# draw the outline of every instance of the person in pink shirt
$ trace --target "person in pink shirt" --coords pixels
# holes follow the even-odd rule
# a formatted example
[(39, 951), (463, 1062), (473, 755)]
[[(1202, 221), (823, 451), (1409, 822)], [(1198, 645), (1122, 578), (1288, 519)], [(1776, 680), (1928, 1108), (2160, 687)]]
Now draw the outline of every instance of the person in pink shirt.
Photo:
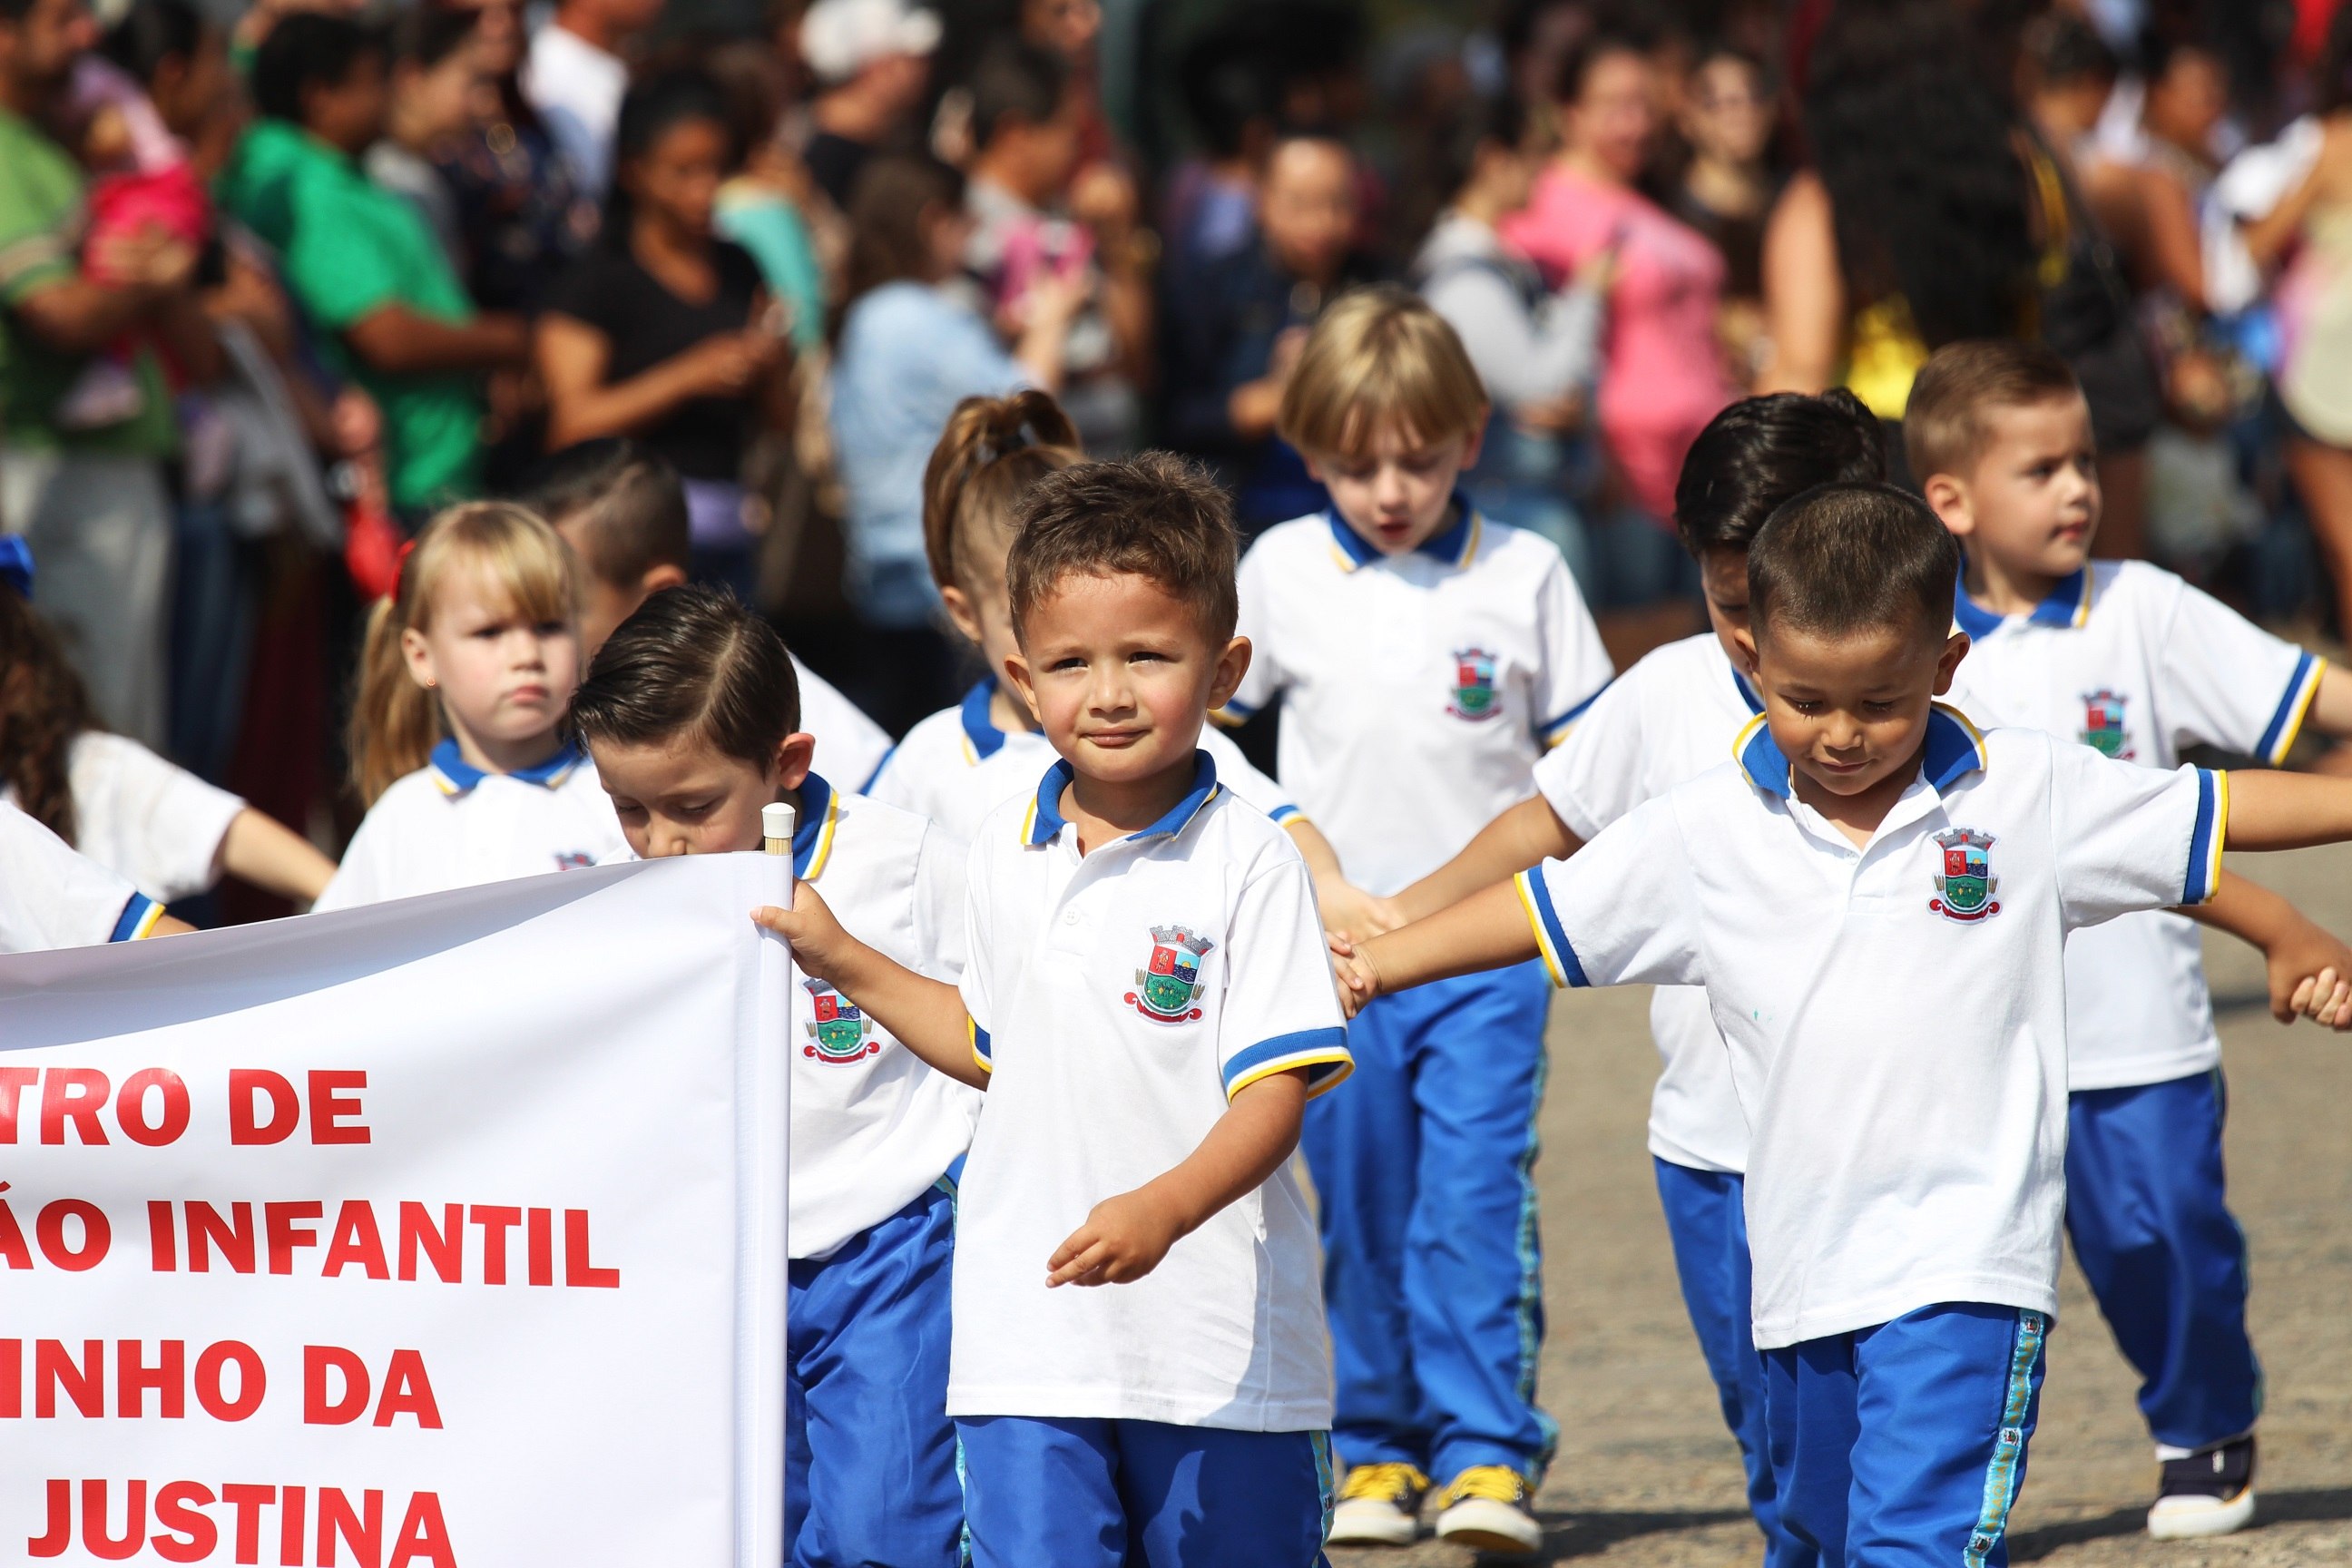
[(1657, 521), (1671, 517), (1675, 480), (1689, 444), (1710, 419), (1738, 395), (1725, 366), (1717, 327), (1726, 265), (1707, 239), (1642, 195), (1634, 186), (1659, 121), (1657, 67), (1642, 48), (1621, 36), (1595, 32), (1570, 54), (1559, 73), (1557, 108), (1564, 142), (1539, 178), (1528, 205), (1499, 225), (1502, 237), (1535, 261), (1556, 288), (1598, 252), (1615, 246), (1621, 254), (1608, 303), (1597, 411), (1602, 441), (1633, 502)]

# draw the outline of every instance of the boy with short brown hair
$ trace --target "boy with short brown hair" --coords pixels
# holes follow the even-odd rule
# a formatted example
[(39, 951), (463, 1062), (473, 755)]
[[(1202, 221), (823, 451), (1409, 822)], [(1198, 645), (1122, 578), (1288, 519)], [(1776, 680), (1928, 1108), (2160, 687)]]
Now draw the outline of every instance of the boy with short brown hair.
[[(1966, 552), (1953, 617), (1972, 641), (1958, 700), (1980, 721), (2033, 728), (2149, 767), (2172, 767), (2198, 743), (2280, 766), (2305, 724), (2328, 734), (2352, 734), (2352, 676), (2265, 632), (2171, 574), (2147, 563), (2091, 560), (2102, 502), (2090, 413), (2072, 371), (2048, 349), (2006, 341), (1958, 342), (1936, 353), (1916, 378), (1904, 427), (1908, 458), (1932, 508)], [(2221, 1056), (2195, 927), (2179, 914), (2149, 910), (2077, 933), (2067, 945), (2069, 1121), (2067, 1221), (2084, 1271), (2123, 1352), (2143, 1378), (2138, 1403), (2158, 1446), (2159, 1493), (2147, 1522), (2158, 1538), (2227, 1534), (2253, 1517), (2254, 1426), (2263, 1385), (2244, 1321), (2248, 1282), (2243, 1237), (2224, 1200)], [(2270, 930), (2309, 928), (2283, 900), (2235, 883), (2231, 892), (2265, 901)], [(2275, 935), (2229, 926), (2275, 952)]]
[(971, 849), (967, 930), (971, 946), (960, 989), (923, 979), (845, 935), (804, 884), (794, 909), (756, 917), (790, 938), (803, 968), (824, 977), (936, 1068), (988, 1091), (960, 1191), (949, 1408), (962, 1444), (972, 1560), (982, 1568), (1114, 1563), (1132, 1542), (1150, 1563), (1200, 1568), (1319, 1562), (1328, 1499), (1329, 1385), (1312, 1220), (1287, 1165), (1307, 1098), (1339, 1082), (1350, 1066), (1307, 867), (1280, 827), (1222, 791), (1198, 734), (1248, 667), (1250, 645), (1232, 633), (1234, 534), (1223, 494), (1192, 465), (1150, 455), (1049, 474), (1030, 494), (1008, 569), (1019, 646), (1008, 672), (1060, 757), (1032, 796), (989, 816)]

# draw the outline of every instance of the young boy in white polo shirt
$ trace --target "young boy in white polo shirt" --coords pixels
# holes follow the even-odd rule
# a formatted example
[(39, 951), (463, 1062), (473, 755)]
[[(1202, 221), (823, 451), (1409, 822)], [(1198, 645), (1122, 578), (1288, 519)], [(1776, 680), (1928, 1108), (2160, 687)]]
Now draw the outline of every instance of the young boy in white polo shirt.
[[(1747, 550), (1755, 533), (1778, 506), (1817, 484), (1884, 479), (1885, 450), (1880, 421), (1842, 388), (1819, 396), (1786, 393), (1740, 400), (1711, 420), (1686, 454), (1676, 490), (1676, 529), (1699, 567), (1711, 630), (1652, 651), (1587, 706), (1563, 741), (1535, 763), (1532, 794), (1491, 821), (1457, 856), (1395, 897), (1404, 919), (1419, 919), (1553, 857), (1562, 858), (1643, 802), (1718, 764), (1761, 702), (1738, 666), (1737, 634), (1748, 625)], [(1767, 1449), (1763, 1366), (1750, 1333), (1748, 1257), (1742, 1199), (1748, 1129), (1731, 1085), (1728, 1059), (1701, 988), (1658, 986), (1650, 1019), (1663, 1068), (1651, 1101), (1648, 1141), (1684, 1300), (1746, 1470), (1750, 1510), (1766, 1540), (1766, 1568), (1803, 1568), (1812, 1558), (1780, 1524)]]
[[(2074, 374), (2048, 350), (2010, 342), (1970, 342), (1941, 349), (1919, 374), (1905, 426), (1906, 453), (1929, 502), (1966, 552), (1954, 621), (1972, 639), (1958, 700), (1980, 721), (2033, 728), (2152, 768), (2175, 767), (2184, 748), (2200, 743), (2279, 766), (2305, 725), (2335, 737), (2352, 734), (2352, 676), (2262, 630), (2169, 573), (2144, 563), (2090, 560), (2102, 503), (2090, 416)], [(2143, 1378), (2138, 1403), (2158, 1446), (2159, 1491), (2147, 1524), (2158, 1538), (2226, 1534), (2253, 1517), (2255, 1436), (2263, 1384), (2244, 1322), (2248, 1283), (2243, 1238), (2224, 1201), (2221, 1055), (2195, 929), (2177, 913), (2149, 911), (2118, 920), (2070, 940), (2068, 1223), (2079, 1261), (2123, 1352)]]
[[(820, 978), (795, 973), (799, 1033), (793, 1044), (786, 1381), (784, 1555), (797, 1568), (887, 1563), (897, 1568), (956, 1568), (962, 1522), (954, 1434), (944, 1414), (955, 1204), (951, 1172), (969, 1146), (978, 1097), (929, 1069)], [(813, 738), (798, 726), (796, 675), (782, 638), (724, 588), (693, 585), (659, 591), (610, 635), (570, 710), (634, 857), (737, 852), (761, 846), (763, 808), (782, 800), (798, 813), (791, 850), (795, 879), (821, 889), (845, 921), (902, 961), (949, 980), (962, 957), (962, 848), (917, 816), (835, 788), (811, 769)]]
[[(1608, 658), (1560, 552), (1542, 538), (1481, 517), (1454, 483), (1476, 459), (1488, 402), (1457, 336), (1424, 301), (1399, 289), (1345, 295), (1318, 322), (1284, 391), (1279, 426), (1332, 496), (1329, 510), (1269, 529), (1241, 563), (1241, 626), (1255, 657), (1223, 717), (1239, 719), (1281, 700), (1277, 775), (1366, 892), (1388, 896), (1435, 868), (1531, 787), (1531, 768), (1612, 675)], [(1542, 1539), (1528, 1503), (1552, 1454), (1558, 1428), (1534, 1397), (1543, 1326), (1535, 1162), (1549, 988), (1532, 963), (1510, 973), (1474, 976), (1368, 1007), (1350, 1030), (1358, 1077), (1349, 1094), (1311, 1108), (1302, 1142), (1318, 1197), (1338, 1390), (1333, 1445), (1346, 1466), (1333, 1542), (1408, 1542), (1433, 1477), (1439, 1536), (1478, 1550), (1531, 1551)]]
[(1320, 1563), (1329, 1494), (1329, 1390), (1312, 1220), (1287, 1167), (1307, 1098), (1343, 1079), (1350, 1065), (1307, 866), (1280, 827), (1222, 790), (1197, 742), (1207, 712), (1233, 693), (1252, 656), (1234, 628), (1234, 542), (1227, 500), (1200, 469), (1162, 455), (1052, 473), (1031, 490), (1007, 570), (1017, 646), (1007, 672), (1060, 757), (1031, 796), (992, 813), (972, 847), (961, 989), (924, 979), (845, 935), (805, 882), (791, 912), (762, 909), (754, 918), (792, 940), (796, 956), (939, 1070), (987, 1090), (960, 1194), (949, 1407), (961, 1438), (972, 1561), (982, 1568), (1117, 1568), (1135, 1555), (1161, 1568), (1282, 1568)]
[[(1580, 851), (1364, 945), (1347, 964), (1356, 996), (1541, 956), (1560, 983), (1704, 984), (1751, 1134), (1745, 1196), (1754, 1270), (1754, 1334), (1766, 1358), (1770, 1450), (1784, 1523), (1828, 1562), (1910, 1566), (2000, 1561), (2033, 1426), (2055, 1287), (2065, 1185), (2066, 933), (2133, 911), (2202, 901), (2216, 885), (2224, 842), (2269, 849), (2352, 838), (2352, 783), (2276, 773), (2136, 769), (2026, 730), (1979, 731), (1932, 699), (1948, 691), (1969, 639), (1946, 631), (1958, 549), (1920, 501), (1888, 486), (1835, 485), (1812, 491), (1778, 510), (1751, 546), (1746, 666), (1765, 709), (1738, 736), (1735, 761), (1668, 791), (1605, 828)], [(2322, 971), (2299, 998), (2325, 1024), (2352, 1020), (2352, 985)]]

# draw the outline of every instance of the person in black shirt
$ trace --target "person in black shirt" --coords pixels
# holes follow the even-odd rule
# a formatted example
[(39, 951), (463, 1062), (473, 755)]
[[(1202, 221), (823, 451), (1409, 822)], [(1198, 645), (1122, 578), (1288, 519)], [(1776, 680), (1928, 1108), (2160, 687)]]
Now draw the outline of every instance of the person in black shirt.
[(632, 89), (620, 111), (614, 177), (600, 242), (584, 252), (551, 288), (538, 326), (536, 353), (549, 397), (549, 449), (599, 437), (628, 435), (669, 462), (687, 483), (697, 574), (748, 590), (753, 532), (747, 523), (741, 466), (752, 438), (762, 427), (782, 428), (790, 416), (784, 379), (790, 347), (751, 256), (713, 234), (712, 213), (717, 187), (737, 161), (721, 94), (707, 76), (690, 70), (656, 77)]

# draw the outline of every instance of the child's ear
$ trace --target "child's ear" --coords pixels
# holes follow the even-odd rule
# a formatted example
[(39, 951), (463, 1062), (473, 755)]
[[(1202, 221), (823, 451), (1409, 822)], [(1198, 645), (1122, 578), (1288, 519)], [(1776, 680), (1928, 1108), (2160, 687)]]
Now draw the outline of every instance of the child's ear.
[(1744, 671), (1752, 679), (1759, 674), (1759, 654), (1751, 622), (1749, 626), (1738, 626), (1731, 629), (1731, 637), (1738, 650)]
[(1931, 509), (1953, 535), (1964, 539), (1972, 533), (1974, 526), (1973, 510), (1967, 485), (1958, 477), (1946, 473), (1929, 475), (1923, 488), (1923, 493)]
[(429, 690), (436, 689), (437, 678), (430, 647), (423, 635), (412, 627), (402, 631), (400, 640), (401, 653), (412, 679), (421, 688)]
[(1958, 667), (1970, 647), (1970, 638), (1964, 633), (1954, 631), (1949, 635), (1938, 658), (1934, 695), (1939, 697), (1947, 695), (1952, 687)]
[(1237, 636), (1231, 639), (1218, 655), (1214, 675), (1208, 696), (1207, 710), (1213, 714), (1223, 709), (1237, 690), (1248, 669), (1253, 655), (1253, 648), (1248, 637)]
[(1328, 477), (1324, 468), (1316, 456), (1301, 451), (1300, 456), (1307, 473), (1317, 483), (1328, 486), (1329, 482)]
[(1491, 409), (1483, 406), (1477, 421), (1465, 440), (1458, 466), (1463, 471), (1475, 468), (1483, 448), (1483, 442)]
[(779, 743), (773, 763), (775, 787), (780, 790), (796, 790), (805, 782), (812, 769), (815, 742), (814, 735), (806, 732), (796, 731), (787, 735)]
[(640, 603), (656, 593), (687, 584), (688, 576), (684, 569), (673, 563), (665, 563), (652, 566), (646, 571), (639, 582)]
[(1018, 697), (1030, 716), (1030, 721), (1043, 730), (1042, 715), (1036, 700), (1030, 668), (1027, 664), (1024, 652), (1017, 647), (1005, 658), (1003, 672), (1012, 689)]
[(976, 647), (982, 643), (982, 628), (976, 607), (971, 599), (960, 586), (950, 584), (940, 589), (941, 599), (950, 619), (960, 634)]

